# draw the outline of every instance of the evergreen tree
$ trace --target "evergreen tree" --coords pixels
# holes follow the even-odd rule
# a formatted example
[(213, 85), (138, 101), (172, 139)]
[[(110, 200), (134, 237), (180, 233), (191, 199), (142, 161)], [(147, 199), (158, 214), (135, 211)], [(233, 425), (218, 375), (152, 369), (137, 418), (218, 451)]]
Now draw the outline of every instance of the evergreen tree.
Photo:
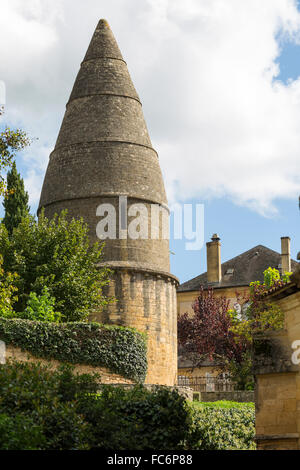
[(3, 204), (5, 211), (5, 216), (3, 222), (6, 227), (10, 236), (12, 233), (14, 228), (18, 226), (22, 219), (24, 217), (28, 215), (30, 209), (28, 205), (29, 196), (24, 187), (24, 183), (23, 179), (17, 171), (15, 162), (13, 162), (11, 170), (8, 171), (7, 176), (7, 192), (4, 198)]

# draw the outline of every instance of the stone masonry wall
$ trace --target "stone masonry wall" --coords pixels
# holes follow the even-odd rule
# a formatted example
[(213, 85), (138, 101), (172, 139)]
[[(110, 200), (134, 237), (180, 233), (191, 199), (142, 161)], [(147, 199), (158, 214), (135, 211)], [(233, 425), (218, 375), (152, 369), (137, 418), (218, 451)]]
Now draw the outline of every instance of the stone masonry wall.
[(148, 336), (148, 372), (145, 384), (157, 384), (173, 386), (176, 382), (177, 374), (177, 327), (176, 304), (176, 280), (156, 273), (139, 272), (132, 270), (120, 270), (115, 272), (114, 279), (110, 284), (108, 294), (117, 298), (119, 302), (109, 305), (105, 311), (96, 312), (91, 316), (91, 320), (106, 323), (134, 327), (141, 331), (146, 332)]
[[(131, 263), (133, 265), (137, 265), (141, 268), (143, 268), (169, 272), (169, 240), (161, 237), (158, 239), (151, 238), (151, 231), (153, 227), (151, 220), (151, 204), (144, 202), (144, 206), (147, 210), (148, 222), (145, 217), (145, 224), (148, 228), (148, 239), (132, 239), (129, 237), (126, 239), (108, 239), (104, 240), (105, 244), (104, 251), (104, 260), (111, 266), (116, 261)], [(77, 219), (82, 217), (89, 227), (89, 236), (91, 243), (100, 242), (96, 235), (97, 224), (104, 218), (96, 215), (98, 207), (103, 204), (112, 204), (116, 211), (116, 233), (119, 234), (119, 199), (114, 197), (93, 197), (95, 198), (76, 199), (64, 202), (64, 207), (68, 212), (68, 219)], [(47, 207), (44, 214), (50, 219), (56, 214), (61, 212), (62, 208), (59, 203), (54, 203)], [(143, 201), (135, 199), (128, 198), (128, 208)], [(159, 229), (162, 233), (163, 223), (163, 215), (160, 214)], [(128, 216), (128, 223), (130, 224), (131, 220)]]
[[(117, 374), (111, 372), (109, 369), (101, 367), (96, 367), (89, 365), (80, 364), (76, 364), (74, 369), (76, 373), (83, 374), (92, 373), (96, 373), (100, 375), (102, 384), (134, 384), (134, 382)], [(10, 359), (22, 362), (40, 363), (44, 365), (48, 365), (50, 368), (54, 369), (58, 368), (62, 364), (59, 361), (51, 359), (44, 359), (38, 358), (27, 352), (15, 347), (6, 344), (6, 353), (5, 355), (6, 361)]]
[(300, 291), (295, 289), (292, 294), (288, 293), (280, 298), (270, 296), (270, 301), (275, 301), (285, 314), (285, 329), (277, 334), (266, 335), (269, 340), (266, 349), (265, 363), (261, 363), (262, 357), (254, 357), (255, 361), (256, 388), (255, 392), (256, 412), (256, 436), (258, 449), (265, 450), (300, 450), (300, 366), (292, 363), (292, 343), (296, 340), (300, 340)]
[(297, 404), (296, 373), (282, 373), (280, 374), (269, 374), (258, 376), (257, 380), (258, 384), (256, 396), (256, 430), (258, 445), (258, 449), (293, 449), (297, 448), (299, 435), (298, 433), (297, 412)]

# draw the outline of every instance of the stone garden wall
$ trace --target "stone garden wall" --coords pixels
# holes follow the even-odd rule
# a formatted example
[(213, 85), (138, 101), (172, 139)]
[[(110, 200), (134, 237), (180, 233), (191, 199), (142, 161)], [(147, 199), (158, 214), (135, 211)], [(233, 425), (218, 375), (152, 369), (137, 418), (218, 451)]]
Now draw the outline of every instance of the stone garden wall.
[[(106, 384), (135, 384), (132, 380), (127, 379), (118, 374), (114, 374), (107, 368), (81, 364), (72, 364), (74, 367), (74, 371), (79, 374), (94, 373), (99, 374), (101, 379), (101, 383)], [(55, 369), (59, 367), (62, 363), (56, 360), (42, 359), (35, 357), (31, 354), (18, 348), (7, 345), (5, 357), (6, 361), (10, 359), (15, 360), (21, 362), (26, 362), (39, 363), (44, 365), (48, 365), (50, 368)]]

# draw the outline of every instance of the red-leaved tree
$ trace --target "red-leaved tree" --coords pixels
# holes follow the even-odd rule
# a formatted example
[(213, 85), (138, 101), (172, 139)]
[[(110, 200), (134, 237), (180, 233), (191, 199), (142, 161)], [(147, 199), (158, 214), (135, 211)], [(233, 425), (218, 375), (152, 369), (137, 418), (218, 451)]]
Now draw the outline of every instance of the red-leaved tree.
[(194, 314), (190, 315), (186, 313), (178, 318), (178, 336), (179, 350), (193, 360), (195, 366), (200, 364), (206, 359), (213, 361), (224, 362), (231, 361), (242, 362), (244, 353), (248, 346), (246, 341), (239, 337), (237, 342), (237, 337), (230, 329), (232, 321), (228, 312), (230, 301), (224, 296), (215, 296), (213, 289), (209, 288), (205, 291), (202, 285), (199, 294), (193, 305)]

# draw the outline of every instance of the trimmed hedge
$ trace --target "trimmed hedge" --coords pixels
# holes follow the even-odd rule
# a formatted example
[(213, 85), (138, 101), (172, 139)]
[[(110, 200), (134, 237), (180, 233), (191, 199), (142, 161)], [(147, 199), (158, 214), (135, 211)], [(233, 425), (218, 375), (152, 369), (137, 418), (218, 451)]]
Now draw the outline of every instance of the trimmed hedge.
[(146, 335), (132, 328), (104, 325), (97, 323), (68, 323), (62, 324), (39, 322), (17, 319), (8, 319), (0, 318), (0, 339), (9, 344), (20, 348), (31, 353), (36, 357), (48, 359), (54, 359), (64, 362), (76, 364), (84, 364), (107, 368), (113, 372), (140, 383), (144, 382), (147, 371), (147, 356)]
[(254, 441), (255, 433), (255, 411), (254, 407), (250, 407), (238, 408), (234, 407), (230, 408), (206, 407), (202, 408), (191, 405), (190, 409), (193, 421), (188, 438), (186, 442), (187, 449), (192, 450), (255, 450), (256, 446)]

